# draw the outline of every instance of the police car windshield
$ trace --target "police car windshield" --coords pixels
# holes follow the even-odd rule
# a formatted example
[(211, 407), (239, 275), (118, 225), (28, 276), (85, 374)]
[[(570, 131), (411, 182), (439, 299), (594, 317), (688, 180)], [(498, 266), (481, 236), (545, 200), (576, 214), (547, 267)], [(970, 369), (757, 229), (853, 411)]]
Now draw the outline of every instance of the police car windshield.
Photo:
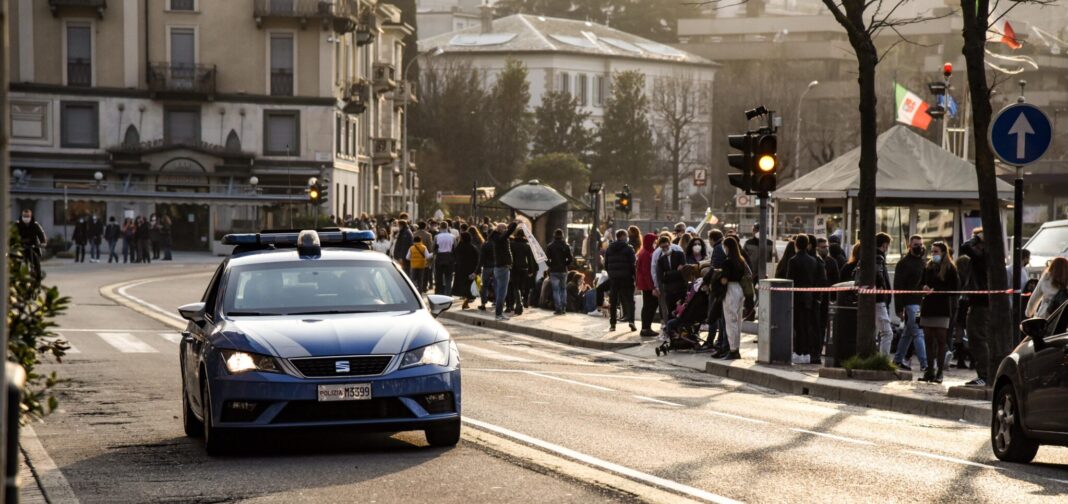
[(294, 261), (233, 267), (230, 273), (224, 301), (224, 313), (236, 316), (316, 314), (409, 311), (419, 309), (420, 305), (417, 298), (400, 274), (391, 264), (354, 261)]

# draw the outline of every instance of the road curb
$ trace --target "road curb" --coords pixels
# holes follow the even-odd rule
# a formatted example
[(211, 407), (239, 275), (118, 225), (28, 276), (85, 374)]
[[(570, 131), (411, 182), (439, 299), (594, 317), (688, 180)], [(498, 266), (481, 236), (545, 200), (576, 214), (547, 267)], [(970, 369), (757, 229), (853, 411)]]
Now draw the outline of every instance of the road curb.
[(149, 304), (141, 300), (136, 301), (117, 292), (124, 288), (145, 283), (150, 283), (180, 278), (210, 274), (210, 272), (197, 272), (137, 279), (103, 286), (99, 289), (99, 293), (107, 299), (147, 317), (151, 318), (171, 327), (181, 330), (186, 329), (187, 324), (175, 314), (173, 317), (165, 315), (163, 311), (145, 305)]
[(605, 350), (612, 351), (639, 346), (640, 342), (611, 342), (587, 339), (556, 331), (534, 327), (526, 326), (514, 323), (497, 321), (475, 315), (462, 312), (446, 311), (440, 317), (445, 319), (485, 328), (521, 334), (573, 346), (598, 350)]
[(25, 425), (20, 428), (19, 444), (25, 461), (34, 476), (35, 483), (41, 491), (46, 502), (50, 504), (79, 504), (79, 501), (68, 482), (44, 448), (31, 425)]
[(921, 415), (952, 420), (961, 420), (981, 425), (987, 424), (990, 419), (990, 410), (988, 405), (976, 404), (967, 404), (915, 397), (870, 390), (832, 382), (837, 380), (813, 377), (796, 378), (787, 375), (788, 371), (750, 367), (712, 360), (706, 363), (705, 373), (744, 382), (791, 394), (812, 396), (853, 405), (903, 413)]

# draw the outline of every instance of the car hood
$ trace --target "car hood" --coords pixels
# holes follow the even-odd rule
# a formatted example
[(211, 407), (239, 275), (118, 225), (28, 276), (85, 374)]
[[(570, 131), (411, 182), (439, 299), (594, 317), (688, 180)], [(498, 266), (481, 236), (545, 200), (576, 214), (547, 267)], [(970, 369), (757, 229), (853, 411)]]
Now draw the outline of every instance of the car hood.
[(425, 309), (411, 312), (293, 316), (237, 317), (226, 321), (217, 334), (224, 338), (228, 347), (285, 358), (320, 356), (395, 354), (432, 343), (443, 338), (444, 330)]

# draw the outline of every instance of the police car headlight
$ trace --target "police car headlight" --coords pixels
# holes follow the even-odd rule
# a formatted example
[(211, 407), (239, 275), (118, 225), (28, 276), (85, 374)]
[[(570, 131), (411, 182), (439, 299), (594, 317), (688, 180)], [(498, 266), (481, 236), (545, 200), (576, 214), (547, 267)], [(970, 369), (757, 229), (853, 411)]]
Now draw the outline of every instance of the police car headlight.
[(231, 374), (238, 374), (252, 371), (275, 372), (280, 372), (276, 362), (273, 358), (268, 356), (232, 350), (222, 350), (221, 354), (227, 369)]
[(450, 340), (445, 340), (409, 351), (404, 354), (401, 363), (400, 368), (405, 368), (430, 364), (442, 366), (448, 365), (450, 358)]

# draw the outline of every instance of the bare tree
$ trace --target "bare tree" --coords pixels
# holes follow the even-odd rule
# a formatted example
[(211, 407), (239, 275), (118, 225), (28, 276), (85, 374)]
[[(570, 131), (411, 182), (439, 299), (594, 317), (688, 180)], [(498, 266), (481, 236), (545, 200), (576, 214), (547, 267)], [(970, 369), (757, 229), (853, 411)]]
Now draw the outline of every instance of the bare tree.
[(680, 179), (683, 174), (684, 166), (690, 159), (695, 142), (699, 141), (695, 125), (700, 97), (699, 86), (693, 74), (679, 72), (670, 77), (660, 77), (655, 81), (651, 100), (651, 107), (655, 120), (654, 127), (657, 131), (658, 157), (663, 156), (663, 161), (672, 178), (672, 209), (677, 212), (679, 208)]

